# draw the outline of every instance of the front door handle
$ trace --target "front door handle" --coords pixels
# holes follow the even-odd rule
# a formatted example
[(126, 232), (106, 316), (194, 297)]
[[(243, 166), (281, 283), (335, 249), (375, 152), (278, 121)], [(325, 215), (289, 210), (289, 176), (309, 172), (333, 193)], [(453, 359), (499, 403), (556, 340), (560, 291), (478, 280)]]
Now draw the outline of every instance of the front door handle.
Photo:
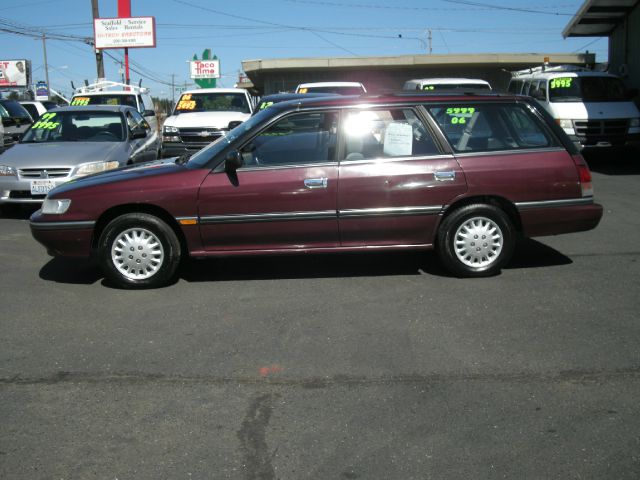
[(326, 178), (308, 178), (310, 179), (305, 179), (304, 182), (305, 187), (310, 189), (317, 188), (327, 188), (328, 183), (328, 179)]
[(451, 181), (455, 180), (456, 175), (455, 171), (438, 171), (434, 172), (434, 177), (436, 181)]

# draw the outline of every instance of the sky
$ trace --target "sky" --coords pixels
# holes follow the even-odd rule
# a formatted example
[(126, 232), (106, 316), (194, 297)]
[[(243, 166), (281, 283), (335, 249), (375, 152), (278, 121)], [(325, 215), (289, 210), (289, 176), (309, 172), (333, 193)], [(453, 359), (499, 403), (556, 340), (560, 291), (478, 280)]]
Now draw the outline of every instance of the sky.
[[(143, 86), (151, 87), (152, 96), (171, 99), (172, 73), (176, 84), (190, 83), (187, 61), (209, 48), (220, 60), (222, 77), (217, 86), (232, 87), (242, 69), (242, 60), (286, 58), (384, 56), (427, 54), (430, 42), (433, 54), (512, 53), (574, 53), (588, 51), (596, 54), (596, 62), (607, 62), (608, 38), (588, 37), (563, 39), (562, 32), (584, 0), (540, 0), (539, 4), (525, 0), (496, 0), (478, 1), (456, 0), (402, 0), (366, 2), (362, 0), (282, 0), (227, 2), (216, 2), (209, 0), (131, 0), (131, 16), (155, 16), (157, 48), (130, 49), (131, 78), (136, 84), (141, 77)], [(32, 61), (33, 81), (44, 80), (44, 60), (41, 36), (45, 32), (50, 82), (53, 88), (67, 95), (71, 93), (71, 79), (78, 87), (85, 79), (95, 81), (96, 65), (93, 49), (82, 40), (93, 37), (91, 0), (6, 0), (0, 3), (0, 60), (26, 59)], [(105, 63), (106, 79), (119, 81), (123, 50), (106, 50)], [(98, 0), (100, 17), (117, 17), (117, 0)]]

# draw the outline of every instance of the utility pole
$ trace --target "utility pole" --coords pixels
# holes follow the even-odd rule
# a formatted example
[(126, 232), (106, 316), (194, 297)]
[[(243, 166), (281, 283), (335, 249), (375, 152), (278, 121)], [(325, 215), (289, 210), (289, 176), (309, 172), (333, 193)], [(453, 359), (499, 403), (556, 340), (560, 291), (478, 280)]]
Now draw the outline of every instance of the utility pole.
[(428, 29), (428, 46), (429, 54), (432, 54), (432, 30), (430, 29)]
[[(101, 50), (95, 49), (96, 62), (97, 70), (97, 78), (105, 78), (104, 66), (103, 59), (103, 55)], [(91, 0), (92, 4), (92, 11), (93, 19), (99, 18), (98, 0)]]
[(45, 79), (47, 84), (48, 100), (52, 99), (51, 98), (51, 86), (49, 82), (48, 64), (47, 60), (46, 43), (46, 36), (43, 32), (42, 37), (43, 49), (44, 57)]
[(174, 82), (175, 74), (171, 74), (171, 87), (172, 99), (172, 103), (171, 107), (173, 110), (173, 108), (175, 104), (175, 84)]

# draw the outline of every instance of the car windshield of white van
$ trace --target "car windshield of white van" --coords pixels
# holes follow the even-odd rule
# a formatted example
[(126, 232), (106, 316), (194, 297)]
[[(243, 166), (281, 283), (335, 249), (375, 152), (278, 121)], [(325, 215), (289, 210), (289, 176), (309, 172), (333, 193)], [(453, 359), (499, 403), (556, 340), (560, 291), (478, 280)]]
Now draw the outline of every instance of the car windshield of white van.
[(211, 92), (209, 93), (186, 93), (181, 96), (175, 108), (174, 114), (194, 112), (224, 111), (246, 113), (250, 113), (250, 109), (246, 97), (243, 93), (235, 93)]
[(484, 83), (466, 83), (462, 84), (458, 83), (451, 83), (447, 84), (443, 83), (437, 84), (429, 84), (419, 85), (415, 88), (418, 90), (429, 91), (437, 91), (466, 90), (472, 91), (483, 90), (489, 91), (491, 89), (489, 85)]
[(76, 96), (72, 99), (71, 104), (73, 106), (102, 105), (114, 105), (112, 106), (123, 105), (130, 106), (137, 108), (135, 95), (120, 95), (100, 94), (98, 95)]
[(594, 77), (560, 77), (549, 80), (549, 98), (551, 102), (588, 102), (586, 101), (598, 102), (627, 101), (626, 89), (620, 79), (612, 77)]
[(364, 92), (361, 87), (351, 86), (315, 86), (311, 87), (303, 87), (298, 90), (298, 93), (323, 93), (345, 95), (362, 95)]

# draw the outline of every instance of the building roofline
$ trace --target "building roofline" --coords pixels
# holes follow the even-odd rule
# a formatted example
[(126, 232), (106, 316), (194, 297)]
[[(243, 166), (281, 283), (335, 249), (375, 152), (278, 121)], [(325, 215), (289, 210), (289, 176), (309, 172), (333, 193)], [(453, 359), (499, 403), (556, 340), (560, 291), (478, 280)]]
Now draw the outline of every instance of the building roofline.
[(590, 64), (595, 63), (595, 54), (589, 53), (485, 53), (481, 54), (425, 55), (384, 56), (376, 57), (321, 57), (242, 60), (243, 69), (246, 74), (282, 70), (319, 69), (325, 68), (338, 69), (350, 69), (368, 67), (385, 68), (413, 67), (462, 64), (467, 65), (529, 65), (533, 63), (543, 63), (545, 58), (549, 58), (549, 63), (564, 64)]

